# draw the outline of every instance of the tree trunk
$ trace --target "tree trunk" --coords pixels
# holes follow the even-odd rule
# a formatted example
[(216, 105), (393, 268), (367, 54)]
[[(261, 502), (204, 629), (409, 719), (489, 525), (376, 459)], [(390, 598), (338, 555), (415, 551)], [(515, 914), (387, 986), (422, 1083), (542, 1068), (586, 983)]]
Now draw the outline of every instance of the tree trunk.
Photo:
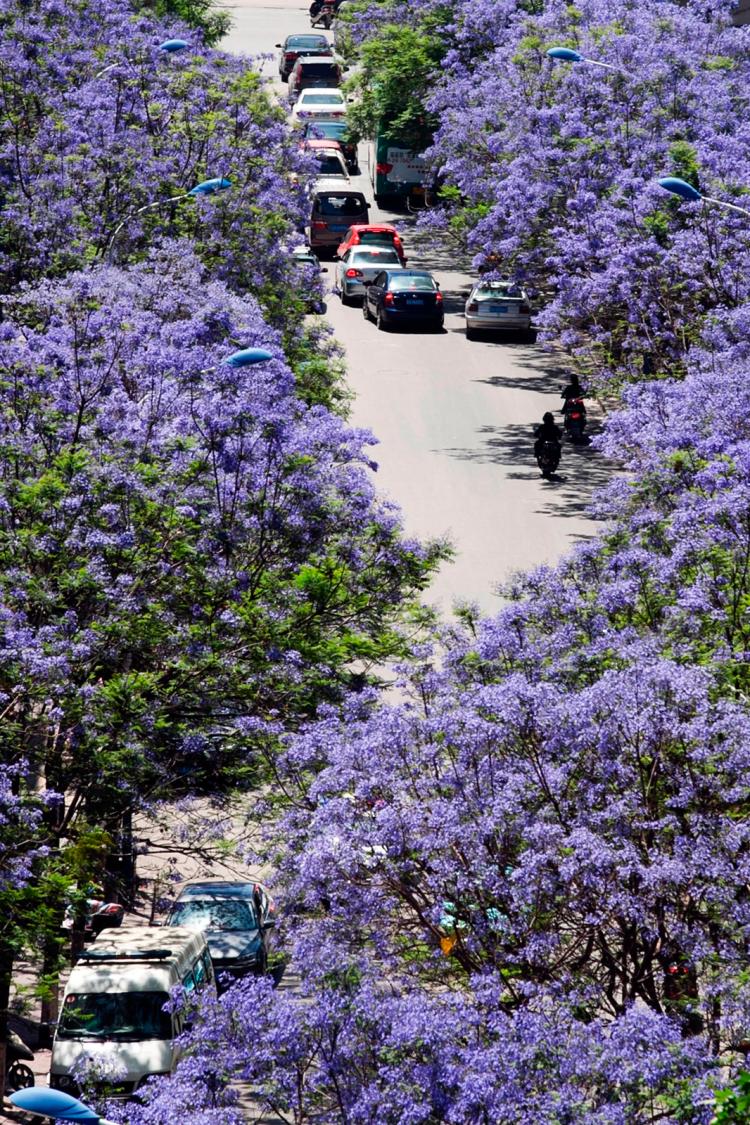
[(8, 1026), (8, 1013), (14, 956), (13, 950), (4, 943), (0, 943), (0, 1106), (1, 1108), (5, 1092), (6, 1061)]

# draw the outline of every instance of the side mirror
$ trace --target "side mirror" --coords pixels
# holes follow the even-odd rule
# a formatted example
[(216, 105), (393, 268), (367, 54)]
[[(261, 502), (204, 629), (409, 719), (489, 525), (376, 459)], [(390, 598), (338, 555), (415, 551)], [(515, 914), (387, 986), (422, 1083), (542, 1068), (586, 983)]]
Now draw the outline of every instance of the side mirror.
[(268, 917), (263, 924), (263, 929), (271, 929), (275, 928), (276, 924), (276, 918)]
[(280, 43), (276, 43), (275, 46), (277, 48), (282, 48), (282, 44)]
[(328, 268), (324, 266), (320, 269), (321, 274), (322, 273), (328, 273)]

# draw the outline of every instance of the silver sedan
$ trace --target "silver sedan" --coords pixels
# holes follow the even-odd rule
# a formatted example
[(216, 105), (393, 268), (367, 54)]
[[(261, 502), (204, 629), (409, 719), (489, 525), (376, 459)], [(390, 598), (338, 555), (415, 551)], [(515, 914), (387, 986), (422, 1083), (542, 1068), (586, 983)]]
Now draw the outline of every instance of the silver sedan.
[(465, 306), (465, 329), (467, 339), (471, 339), (477, 331), (519, 331), (528, 333), (531, 329), (531, 309), (527, 294), (515, 283), (508, 281), (480, 281), (474, 285)]
[(371, 281), (380, 272), (386, 269), (390, 271), (403, 268), (403, 264), (396, 250), (389, 247), (382, 247), (354, 245), (338, 261), (336, 267), (336, 286), (340, 293), (342, 305), (350, 303), (353, 297), (363, 297), (365, 292), (365, 283)]

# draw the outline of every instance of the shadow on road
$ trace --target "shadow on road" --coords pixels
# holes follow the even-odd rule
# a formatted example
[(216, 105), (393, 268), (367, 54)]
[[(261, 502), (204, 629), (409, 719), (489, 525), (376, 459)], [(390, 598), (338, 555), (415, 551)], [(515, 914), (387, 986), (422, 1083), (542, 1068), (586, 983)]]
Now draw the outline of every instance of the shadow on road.
[(607, 484), (617, 470), (615, 465), (604, 458), (589, 445), (576, 445), (564, 440), (560, 466), (554, 477), (547, 481), (542, 478), (533, 456), (534, 425), (506, 424), (501, 426), (483, 426), (477, 432), (483, 439), (473, 448), (447, 448), (434, 451), (456, 459), (507, 467), (506, 478), (520, 482), (538, 481), (543, 490), (541, 506), (536, 509), (540, 514), (577, 518), (595, 518), (588, 513), (593, 495)]

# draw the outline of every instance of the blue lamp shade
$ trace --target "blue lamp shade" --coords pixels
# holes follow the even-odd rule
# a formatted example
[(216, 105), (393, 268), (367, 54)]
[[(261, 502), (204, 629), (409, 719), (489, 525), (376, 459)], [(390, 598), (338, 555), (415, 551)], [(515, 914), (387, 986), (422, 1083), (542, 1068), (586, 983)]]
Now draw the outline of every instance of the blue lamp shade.
[(547, 56), (560, 61), (575, 62), (579, 62), (583, 60), (583, 56), (577, 51), (570, 48), (557, 46), (551, 48), (546, 51)]
[(694, 202), (701, 201), (703, 197), (697, 189), (687, 182), (677, 177), (664, 177), (657, 181), (659, 186), (665, 190), (680, 197), (685, 200)]
[(245, 366), (269, 361), (273, 358), (272, 354), (265, 349), (257, 348), (248, 348), (236, 352), (226, 358), (222, 361), (223, 365), (229, 366), (233, 368), (237, 368)]
[(33, 1113), (65, 1121), (90, 1122), (100, 1122), (100, 1115), (72, 1096), (61, 1091), (47, 1088), (32, 1087), (12, 1092), (8, 1098), (14, 1106)]
[(204, 181), (194, 186), (187, 194), (191, 196), (206, 195), (227, 189), (231, 186), (231, 180), (221, 177)]
[(174, 38), (165, 41), (159, 45), (159, 50), (168, 53), (174, 53), (186, 49), (189, 45), (187, 41), (178, 38)]

